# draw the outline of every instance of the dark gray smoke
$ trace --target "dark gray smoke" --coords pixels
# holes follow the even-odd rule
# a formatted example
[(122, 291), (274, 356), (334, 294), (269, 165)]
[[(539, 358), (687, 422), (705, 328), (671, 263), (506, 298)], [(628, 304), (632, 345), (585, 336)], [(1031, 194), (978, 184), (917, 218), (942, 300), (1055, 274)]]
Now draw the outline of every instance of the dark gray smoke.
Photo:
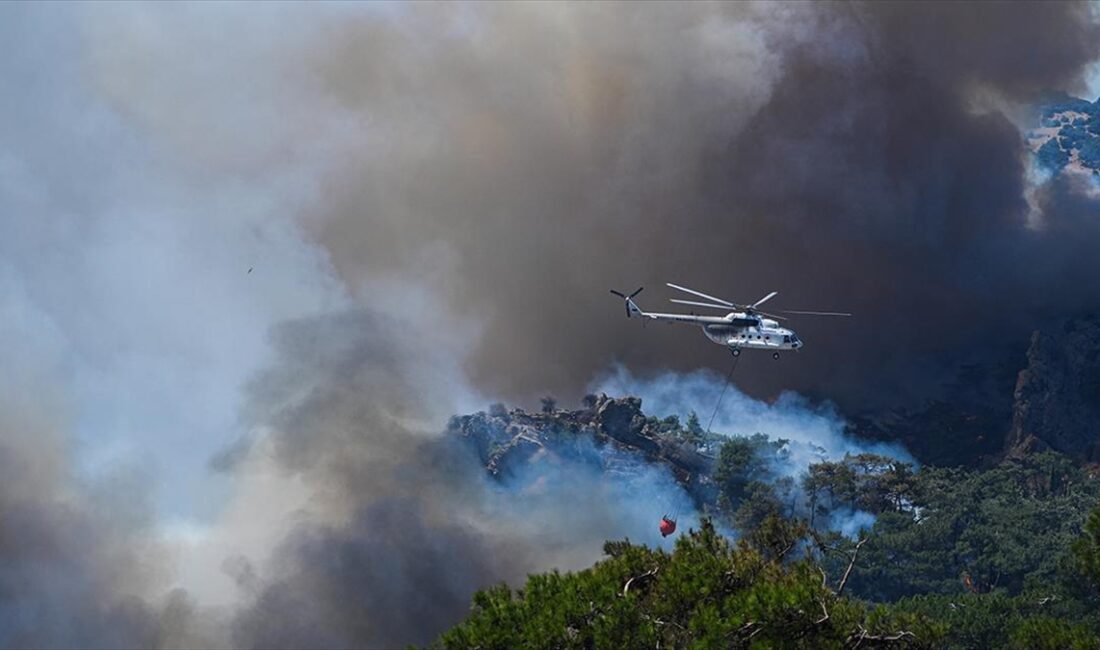
[[(377, 22), (345, 25), (320, 63), (329, 92), (401, 140), (357, 158), (341, 173), (315, 230), (348, 281), (377, 272), (415, 272), (406, 262), (431, 245), (447, 251), (450, 272), (436, 280), (459, 312), (485, 315), (485, 335), (472, 363), (480, 384), (518, 397), (549, 389), (572, 397), (583, 381), (614, 358), (639, 371), (724, 364), (718, 350), (687, 328), (636, 330), (605, 291), (647, 285), (642, 306), (663, 306), (667, 279), (743, 301), (780, 289), (776, 307), (845, 309), (858, 315), (848, 322), (795, 321), (810, 346), (794, 365), (755, 367), (742, 381), (757, 394), (791, 387), (844, 399), (845, 403), (928, 393), (942, 378), (944, 367), (1014, 343), (1049, 315), (1040, 307), (1068, 313), (1097, 302), (1100, 290), (1093, 271), (1068, 284), (1050, 259), (1080, 252), (1079, 237), (1028, 228), (1026, 158), (1013, 108), (1047, 88), (1080, 89), (1082, 68), (1096, 58), (1100, 36), (1086, 6), (1006, 3), (876, 4), (636, 6), (623, 21), (621, 7), (605, 5), (554, 10), (555, 22), (526, 7), (479, 8), (453, 39), (415, 38), (436, 28), (437, 16), (404, 16), (379, 38)], [(1043, 203), (1046, 223), (1060, 220), (1061, 202)], [(1090, 255), (1076, 263), (1096, 271)]]
[[(245, 179), (286, 177), (287, 169), (313, 173), (299, 216), (359, 301), (378, 307), (380, 279), (413, 278), (445, 295), (449, 312), (479, 323), (482, 335), (469, 363), (478, 386), (495, 395), (528, 401), (547, 391), (568, 399), (613, 359), (641, 372), (723, 365), (721, 351), (687, 327), (638, 328), (623, 320), (606, 289), (648, 286), (642, 306), (664, 306), (670, 280), (744, 302), (779, 289), (775, 307), (849, 310), (858, 317), (841, 322), (802, 317), (790, 322), (808, 343), (797, 364), (760, 364), (743, 379), (750, 393), (770, 396), (787, 387), (840, 399), (845, 407), (929, 394), (963, 361), (1012, 348), (1040, 321), (1096, 303), (1098, 282), (1069, 287), (1049, 260), (1079, 251), (1080, 232), (1068, 237), (1041, 227), (1060, 219), (1061, 202), (1045, 202), (1037, 214), (1021, 132), (1029, 103), (1047, 88), (1083, 92), (1083, 73), (1100, 51), (1100, 32), (1087, 4), (984, 3), (752, 4), (492, 4), (345, 9), (285, 7), (248, 18), (229, 12), (211, 26), (199, 12), (120, 11), (92, 23), (96, 79), (117, 109), (144, 126), (188, 168)], [(186, 27), (166, 36), (149, 27), (169, 18)], [(200, 63), (183, 55), (201, 46)]]
[[(0, 648), (179, 648), (213, 644), (213, 621), (200, 621), (193, 601), (185, 592), (169, 589), (168, 556), (152, 534), (153, 512), (143, 495), (149, 480), (136, 471), (122, 469), (93, 483), (72, 475), (72, 456), (66, 440), (65, 406), (28, 371), (19, 383), (0, 381), (0, 567)], [(4, 355), (10, 370), (15, 355)]]
[(288, 323), (278, 329), (275, 344), (282, 360), (251, 383), (248, 413), (265, 432), (271, 463), (310, 486), (312, 497), (294, 517), (299, 523), (278, 545), (269, 563), (254, 568), (245, 557), (233, 569), (246, 592), (245, 606), (233, 625), (233, 643), (243, 647), (396, 647), (411, 642), (426, 643), (468, 611), (472, 592), (500, 581), (521, 582), (526, 574), (546, 567), (577, 569), (596, 560), (603, 539), (625, 536), (660, 545), (653, 512), (654, 503), (686, 510), (690, 501), (666, 472), (638, 464), (631, 477), (605, 476), (581, 454), (527, 470), (501, 483), (490, 481), (469, 444), (439, 436), (436, 413), (457, 408), (455, 386), (461, 383), (452, 354), (437, 348), (432, 355), (421, 350), (421, 330), (376, 312), (361, 311)]

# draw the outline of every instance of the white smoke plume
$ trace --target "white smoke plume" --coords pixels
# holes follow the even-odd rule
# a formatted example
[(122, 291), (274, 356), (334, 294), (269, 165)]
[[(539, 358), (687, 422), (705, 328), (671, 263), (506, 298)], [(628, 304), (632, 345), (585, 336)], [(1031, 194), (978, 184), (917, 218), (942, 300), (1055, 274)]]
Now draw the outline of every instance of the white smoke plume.
[[(826, 461), (838, 461), (848, 455), (875, 454), (916, 465), (914, 459), (901, 445), (861, 440), (846, 433), (847, 423), (834, 405), (827, 402), (816, 404), (794, 392), (783, 392), (771, 403), (748, 397), (736, 387), (736, 372), (753, 372), (754, 364), (740, 362), (729, 377), (730, 385), (726, 385), (727, 378), (706, 369), (687, 374), (665, 373), (645, 378), (636, 377), (620, 364), (592, 384), (591, 390), (612, 395), (631, 395), (641, 397), (643, 409), (647, 414), (659, 417), (676, 416), (683, 422), (694, 412), (702, 424), (717, 435), (748, 437), (763, 433), (771, 441), (787, 441), (770, 460), (773, 475), (792, 479), (798, 487), (811, 464)], [(874, 524), (875, 516), (864, 511), (839, 508), (831, 512), (825, 521), (816, 518), (819, 525), (853, 538)], [(810, 506), (800, 488), (796, 488), (796, 514), (808, 517)], [(761, 355), (760, 361), (775, 363)]]
[(737, 388), (737, 372), (752, 373), (755, 368), (751, 361), (740, 365), (730, 377), (731, 386), (724, 386), (727, 379), (710, 370), (700, 370), (690, 373), (663, 373), (644, 378), (636, 377), (621, 364), (593, 383), (589, 390), (620, 396), (631, 395), (642, 397), (644, 412), (660, 417), (676, 416), (684, 423), (693, 411), (705, 426), (710, 425), (713, 432), (729, 436), (751, 436), (761, 432), (773, 440), (788, 439), (789, 463), (784, 463), (790, 470), (803, 471), (809, 463), (825, 459), (838, 459), (847, 454), (875, 453), (905, 461), (912, 461), (910, 455), (899, 445), (859, 440), (845, 434), (846, 422), (833, 404), (827, 402), (816, 404), (796, 393), (784, 392), (770, 403), (749, 397)]

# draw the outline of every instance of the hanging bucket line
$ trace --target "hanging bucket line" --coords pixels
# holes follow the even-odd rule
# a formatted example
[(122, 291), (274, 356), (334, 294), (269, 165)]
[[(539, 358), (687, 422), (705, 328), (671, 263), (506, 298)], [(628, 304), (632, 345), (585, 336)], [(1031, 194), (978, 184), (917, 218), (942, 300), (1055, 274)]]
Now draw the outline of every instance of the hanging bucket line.
[(718, 400), (708, 424), (706, 432), (708, 437), (709, 437), (713, 423), (731, 379), (733, 373), (737, 366), (740, 356), (740, 355), (733, 357), (733, 362), (727, 376)]

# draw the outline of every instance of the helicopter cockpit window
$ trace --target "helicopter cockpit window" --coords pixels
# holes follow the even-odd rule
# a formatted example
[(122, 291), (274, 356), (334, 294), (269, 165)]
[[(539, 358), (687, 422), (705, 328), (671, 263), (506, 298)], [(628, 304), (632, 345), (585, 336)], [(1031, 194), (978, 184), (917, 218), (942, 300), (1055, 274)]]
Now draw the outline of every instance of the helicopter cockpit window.
[(783, 342), (786, 343), (790, 343), (791, 341), (791, 336), (787, 335), (784, 335)]

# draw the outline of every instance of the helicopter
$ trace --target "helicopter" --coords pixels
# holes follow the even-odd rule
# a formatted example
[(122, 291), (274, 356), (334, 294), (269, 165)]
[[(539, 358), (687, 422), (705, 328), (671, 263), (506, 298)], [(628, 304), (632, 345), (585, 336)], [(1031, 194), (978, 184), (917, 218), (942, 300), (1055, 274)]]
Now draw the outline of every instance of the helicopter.
[[(613, 289), (609, 291), (624, 300), (628, 319), (634, 315), (651, 320), (701, 325), (704, 333), (711, 341), (726, 346), (734, 357), (738, 357), (743, 349), (771, 350), (774, 359), (779, 359), (781, 350), (799, 350), (804, 344), (794, 331), (780, 326), (778, 321), (787, 320), (781, 316), (759, 310), (760, 306), (779, 294), (775, 290), (751, 304), (741, 305), (676, 284), (665, 283), (669, 287), (708, 300), (708, 303), (672, 298), (670, 302), (728, 311), (724, 316), (702, 316), (694, 314), (682, 314), (647, 312), (641, 309), (633, 300), (645, 287), (640, 288), (628, 295)], [(775, 310), (786, 314), (849, 317), (850, 313), (838, 312), (795, 310)]]

